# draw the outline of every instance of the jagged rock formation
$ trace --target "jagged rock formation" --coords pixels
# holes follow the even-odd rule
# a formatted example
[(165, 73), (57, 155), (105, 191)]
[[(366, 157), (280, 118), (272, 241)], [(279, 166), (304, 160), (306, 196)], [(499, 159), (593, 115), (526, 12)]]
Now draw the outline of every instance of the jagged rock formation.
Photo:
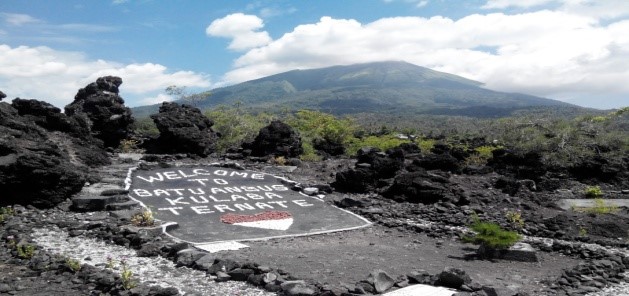
[(243, 148), (251, 151), (251, 156), (270, 156), (297, 157), (303, 153), (303, 149), (301, 145), (301, 138), (290, 126), (280, 121), (277, 120), (272, 122), (266, 127), (262, 128), (252, 143), (246, 143)]
[(402, 168), (404, 164), (404, 153), (402, 149), (391, 149), (385, 153), (376, 148), (368, 147), (359, 150), (357, 154), (357, 162), (355, 168), (342, 172), (337, 173), (334, 186), (337, 190), (347, 192), (367, 192), (382, 187), (387, 184), (382, 183), (380, 179), (387, 179), (395, 176), (396, 172)]
[(73, 102), (65, 107), (65, 112), (67, 116), (72, 116), (81, 117), (86, 121), (93, 136), (103, 141), (106, 147), (117, 147), (122, 139), (126, 139), (131, 132), (131, 125), (133, 121), (131, 110), (124, 105), (124, 100), (118, 95), (119, 91), (118, 87), (122, 84), (122, 78), (111, 76), (99, 77), (96, 82), (91, 83), (78, 91)]
[(45, 208), (54, 206), (80, 190), (84, 185), (86, 178), (86, 171), (73, 163), (69, 154), (52, 140), (48, 133), (25, 117), (20, 116), (17, 110), (6, 103), (0, 103), (0, 191), (3, 195), (0, 199), (0, 205), (22, 204), (24, 205), (31, 204), (37, 207)]
[(17, 98), (12, 101), (12, 107), (16, 109), (19, 115), (27, 120), (32, 122), (50, 132), (49, 136), (57, 136), (62, 141), (70, 142), (70, 149), (82, 164), (93, 167), (109, 164), (110, 161), (105, 150), (104, 150), (102, 141), (93, 137), (90, 132), (89, 125), (84, 116), (67, 116), (61, 112), (61, 110), (46, 102), (35, 100), (28, 100)]
[(17, 110), (19, 115), (50, 131), (59, 131), (69, 133), (77, 137), (87, 137), (90, 133), (88, 122), (79, 120), (83, 118), (77, 116), (69, 117), (62, 113), (60, 109), (44, 101), (32, 100), (17, 98), (13, 100), (11, 106)]
[(164, 102), (160, 108), (158, 114), (150, 115), (160, 132), (160, 136), (154, 141), (146, 145), (147, 152), (152, 153), (189, 153), (204, 157), (209, 155), (214, 152), (215, 147), (218, 136), (212, 129), (213, 121), (203, 115), (199, 109), (188, 105), (180, 105), (176, 103), (172, 103)]

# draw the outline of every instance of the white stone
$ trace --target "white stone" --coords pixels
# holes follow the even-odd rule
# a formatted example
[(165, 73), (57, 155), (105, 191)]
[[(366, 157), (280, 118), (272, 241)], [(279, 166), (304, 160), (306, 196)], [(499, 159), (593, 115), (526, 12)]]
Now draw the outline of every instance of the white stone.
[(264, 220), (248, 222), (242, 222), (232, 224), (238, 226), (258, 228), (274, 230), (280, 230), (284, 231), (288, 229), (293, 223), (293, 218), (284, 218), (286, 219)]
[(196, 244), (195, 247), (199, 249), (204, 250), (211, 253), (214, 253), (222, 251), (238, 250), (240, 249), (247, 248), (250, 246), (234, 241), (228, 241), (226, 242), (222, 242), (206, 244)]
[(458, 291), (453, 289), (442, 287), (437, 287), (428, 285), (416, 284), (400, 289), (388, 293), (382, 294), (385, 296), (420, 296), (418, 295), (425, 296), (451, 296)]

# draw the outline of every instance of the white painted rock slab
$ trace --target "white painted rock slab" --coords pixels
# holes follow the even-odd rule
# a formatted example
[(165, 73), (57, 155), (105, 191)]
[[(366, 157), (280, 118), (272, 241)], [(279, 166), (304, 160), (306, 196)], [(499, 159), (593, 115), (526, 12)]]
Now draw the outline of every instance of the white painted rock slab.
[(416, 284), (397, 290), (388, 293), (382, 294), (385, 296), (420, 296), (418, 295), (425, 296), (451, 296), (459, 291), (453, 289), (442, 287), (437, 287), (428, 285)]
[[(592, 208), (597, 206), (596, 199), (560, 199), (556, 204), (561, 208), (565, 210), (570, 210), (574, 208)], [(629, 207), (629, 199), (604, 199), (604, 205), (606, 206), (625, 207)]]
[(249, 247), (248, 246), (244, 244), (234, 241), (229, 241), (225, 242), (214, 243), (204, 244), (195, 244), (195, 247), (199, 249), (204, 250), (211, 253), (214, 253), (222, 251), (237, 250), (245, 248)]

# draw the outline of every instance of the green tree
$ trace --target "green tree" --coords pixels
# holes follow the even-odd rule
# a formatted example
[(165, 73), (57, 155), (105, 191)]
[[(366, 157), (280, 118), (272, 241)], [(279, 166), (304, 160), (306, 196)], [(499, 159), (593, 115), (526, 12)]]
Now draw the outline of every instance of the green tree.
[(165, 90), (166, 94), (174, 97), (178, 100), (184, 101), (187, 104), (195, 107), (199, 107), (201, 102), (208, 98), (208, 97), (212, 95), (210, 91), (206, 91), (199, 93), (193, 93), (187, 90), (188, 87), (182, 86), (170, 85)]
[(317, 158), (306, 154), (315, 152), (312, 146), (315, 141), (324, 141), (333, 145), (337, 145), (345, 148), (354, 140), (353, 136), (357, 126), (351, 118), (337, 118), (333, 115), (317, 111), (305, 110), (300, 110), (295, 115), (287, 117), (286, 121), (289, 125), (297, 130), (302, 138), (302, 143), (307, 159), (315, 159)]
[(263, 127), (269, 124), (275, 118), (271, 114), (265, 113), (254, 114), (243, 112), (241, 108), (242, 103), (237, 103), (233, 106), (219, 106), (205, 112), (206, 116), (214, 121), (213, 129), (221, 134), (217, 144), (217, 150), (224, 153), (227, 149), (240, 147), (243, 143), (252, 141)]

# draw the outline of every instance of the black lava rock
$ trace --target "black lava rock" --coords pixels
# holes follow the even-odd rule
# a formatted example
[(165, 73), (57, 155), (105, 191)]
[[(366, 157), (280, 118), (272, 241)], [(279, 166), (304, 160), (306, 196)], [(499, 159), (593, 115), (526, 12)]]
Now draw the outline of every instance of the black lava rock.
[(266, 127), (262, 128), (252, 143), (247, 143), (242, 147), (245, 149), (251, 150), (251, 155), (257, 157), (273, 155), (274, 156), (281, 156), (290, 158), (297, 157), (303, 153), (300, 136), (288, 125), (278, 120), (272, 122)]
[(93, 137), (91, 133), (89, 123), (84, 116), (77, 115), (67, 116), (58, 108), (46, 102), (35, 100), (28, 100), (16, 98), (12, 101), (12, 106), (17, 110), (19, 115), (50, 132), (62, 132), (68, 135), (60, 136), (69, 140), (67, 144), (71, 146), (71, 150), (82, 163), (91, 167), (95, 167), (110, 164), (110, 161), (104, 147), (102, 140)]
[(25, 118), (20, 116), (17, 110), (5, 103), (0, 103), (0, 192), (2, 192), (1, 205), (9, 205), (13, 204), (32, 205), (42, 208), (53, 207), (81, 190), (86, 180), (86, 173), (84, 169), (73, 164), (68, 153), (51, 140), (46, 131)]
[(150, 115), (160, 132), (160, 136), (156, 140), (145, 147), (149, 153), (189, 153), (204, 157), (209, 155), (214, 152), (215, 147), (218, 136), (212, 129), (214, 122), (202, 114), (199, 109), (185, 104), (181, 105), (174, 103), (164, 102), (159, 109), (159, 113)]
[(128, 138), (132, 130), (133, 117), (130, 109), (124, 105), (124, 101), (118, 94), (118, 88), (122, 83), (122, 78), (111, 76), (99, 77), (96, 82), (91, 83), (78, 91), (73, 102), (65, 107), (65, 112), (67, 116), (74, 116), (81, 117), (87, 122), (93, 136), (103, 141), (106, 147), (117, 147), (122, 139)]

